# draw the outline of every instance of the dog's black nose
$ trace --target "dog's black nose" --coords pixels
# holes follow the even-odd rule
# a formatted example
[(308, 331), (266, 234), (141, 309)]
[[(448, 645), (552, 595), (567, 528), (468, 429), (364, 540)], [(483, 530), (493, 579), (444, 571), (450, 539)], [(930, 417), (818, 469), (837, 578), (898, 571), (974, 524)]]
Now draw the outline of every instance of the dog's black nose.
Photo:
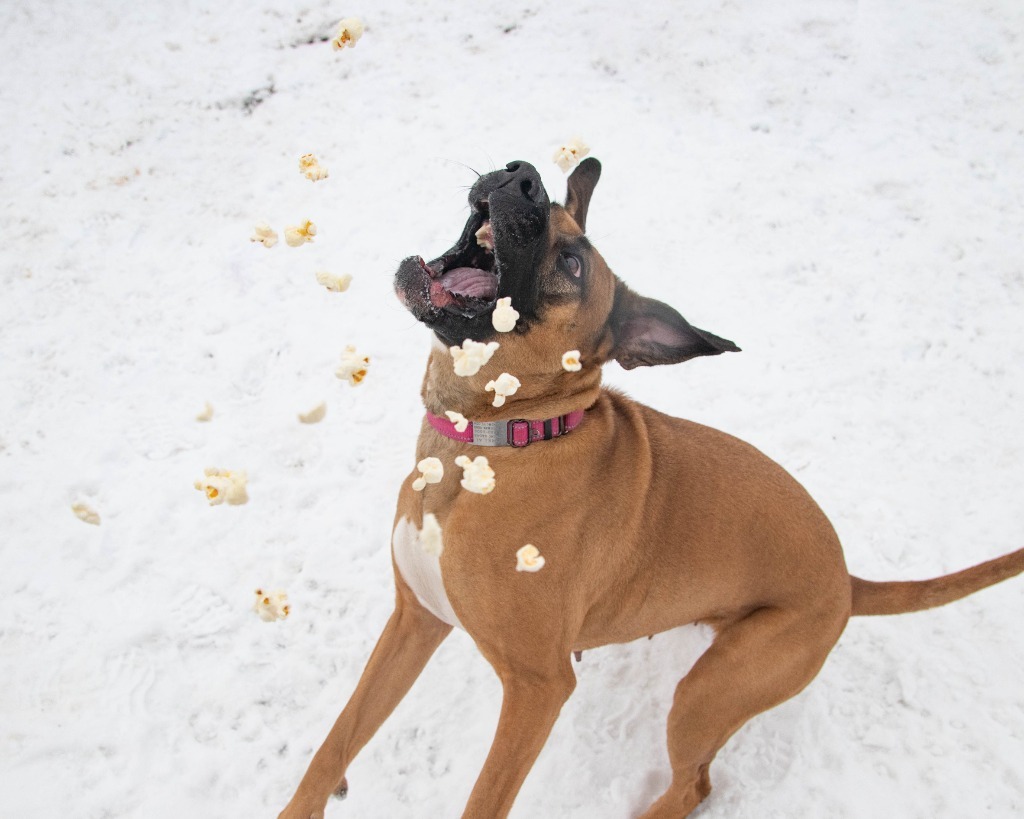
[(526, 199), (533, 203), (538, 204), (546, 195), (538, 172), (530, 163), (522, 161), (515, 161), (506, 165), (506, 171), (512, 175), (511, 183), (521, 192)]
[(534, 166), (524, 161), (513, 161), (504, 168), (481, 176), (477, 179), (470, 191), (469, 198), (470, 203), (477, 211), (486, 212), (489, 205), (492, 215), (496, 204), (499, 209), (504, 208), (516, 211), (543, 212), (545, 221), (548, 208), (550, 203), (539, 174)]

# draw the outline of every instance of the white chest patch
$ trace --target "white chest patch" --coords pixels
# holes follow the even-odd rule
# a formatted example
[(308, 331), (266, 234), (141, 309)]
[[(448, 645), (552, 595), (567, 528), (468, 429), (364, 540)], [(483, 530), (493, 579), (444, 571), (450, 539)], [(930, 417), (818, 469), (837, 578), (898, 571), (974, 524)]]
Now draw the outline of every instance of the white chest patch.
[(408, 518), (403, 517), (395, 527), (392, 538), (392, 547), (396, 564), (403, 579), (415, 594), (420, 604), (442, 621), (450, 625), (463, 628), (452, 608), (443, 585), (439, 557), (427, 552), (421, 544), (417, 527)]

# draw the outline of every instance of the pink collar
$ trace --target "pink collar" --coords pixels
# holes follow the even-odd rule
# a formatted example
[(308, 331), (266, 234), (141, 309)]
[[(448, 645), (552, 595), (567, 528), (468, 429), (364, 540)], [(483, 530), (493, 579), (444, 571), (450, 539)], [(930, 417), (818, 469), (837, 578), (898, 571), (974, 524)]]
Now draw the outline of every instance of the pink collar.
[(426, 412), (427, 419), (431, 426), (441, 434), (454, 440), (485, 446), (510, 446), (519, 448), (527, 446), (533, 441), (546, 440), (565, 435), (580, 424), (584, 416), (584, 410), (579, 410), (550, 419), (540, 420), (515, 419), (506, 421), (470, 421), (463, 432), (456, 431), (453, 421)]

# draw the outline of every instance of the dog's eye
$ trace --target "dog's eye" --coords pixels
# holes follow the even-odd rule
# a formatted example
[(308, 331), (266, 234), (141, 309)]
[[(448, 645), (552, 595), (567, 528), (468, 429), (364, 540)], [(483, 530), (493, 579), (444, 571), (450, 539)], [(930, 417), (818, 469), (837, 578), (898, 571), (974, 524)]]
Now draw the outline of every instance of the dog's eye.
[(582, 266), (580, 259), (576, 255), (569, 253), (562, 253), (561, 255), (564, 264), (569, 273), (575, 277), (579, 278), (581, 276)]

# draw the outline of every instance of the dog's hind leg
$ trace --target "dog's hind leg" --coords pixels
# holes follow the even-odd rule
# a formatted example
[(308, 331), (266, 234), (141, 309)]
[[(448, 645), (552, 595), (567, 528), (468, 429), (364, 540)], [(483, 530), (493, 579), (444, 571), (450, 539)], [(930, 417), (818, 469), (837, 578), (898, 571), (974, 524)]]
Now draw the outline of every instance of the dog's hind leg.
[(763, 608), (722, 629), (711, 646), (677, 686), (668, 722), (668, 747), (672, 770), (671, 786), (644, 815), (642, 819), (679, 819), (688, 815), (711, 791), (709, 765), (720, 748), (747, 720), (795, 695), (815, 677), (844, 627), (849, 611), (813, 612)]
[(278, 819), (322, 819), (325, 806), (331, 794), (348, 788), (344, 776), (347, 766), (403, 698), (434, 652), (451, 630), (451, 626), (439, 620), (421, 606), (406, 585), (399, 580), (395, 610), (388, 622), (349, 701), (314, 757), (293, 798)]

